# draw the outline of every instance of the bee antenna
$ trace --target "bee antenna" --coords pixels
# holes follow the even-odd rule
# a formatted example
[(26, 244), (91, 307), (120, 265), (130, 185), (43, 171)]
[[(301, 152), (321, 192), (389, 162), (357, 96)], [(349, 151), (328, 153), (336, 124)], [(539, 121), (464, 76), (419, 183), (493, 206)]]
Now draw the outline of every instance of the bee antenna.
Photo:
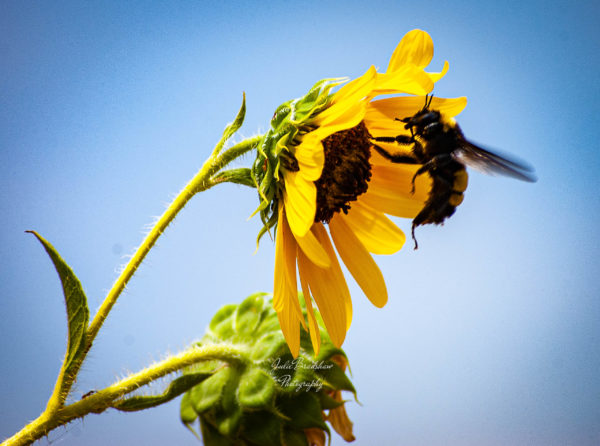
[(425, 102), (425, 109), (428, 109), (431, 104), (431, 103), (433, 99), (434, 95), (433, 93), (430, 95), (426, 95)]

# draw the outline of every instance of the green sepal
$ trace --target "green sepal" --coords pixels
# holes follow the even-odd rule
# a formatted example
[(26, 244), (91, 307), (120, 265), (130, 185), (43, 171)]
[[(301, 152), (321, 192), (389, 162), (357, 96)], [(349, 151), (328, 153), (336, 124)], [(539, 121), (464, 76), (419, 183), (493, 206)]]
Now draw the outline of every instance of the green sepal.
[(282, 429), (281, 436), (281, 446), (307, 446), (307, 439), (305, 433), (301, 430), (300, 430), (286, 428)]
[[(158, 406), (167, 402), (187, 391), (211, 376), (213, 373), (204, 373), (198, 372), (184, 375), (172, 381), (166, 390), (161, 395), (139, 396), (135, 396), (128, 398), (119, 400), (113, 403), (112, 407), (119, 410), (127, 412), (132, 412), (146, 409)], [(187, 416), (190, 416), (189, 410)]]
[(191, 402), (196, 413), (200, 414), (209, 410), (218, 404), (222, 397), (223, 393), (232, 373), (232, 367), (223, 367), (191, 390)]
[(242, 375), (239, 383), (238, 394), (239, 404), (245, 408), (252, 409), (264, 409), (272, 406), (275, 395), (275, 384), (271, 375), (260, 369), (256, 368), (252, 368)]
[(253, 333), (261, 322), (262, 312), (264, 305), (264, 297), (268, 293), (256, 293), (245, 299), (242, 303), (238, 305), (233, 321), (233, 329), (239, 334), (249, 334)]
[(250, 356), (251, 361), (260, 361), (267, 360), (270, 358), (275, 358), (290, 352), (282, 332), (276, 332), (274, 333), (269, 333), (260, 338), (257, 343), (253, 347)]
[(324, 410), (327, 410), (334, 409), (343, 405), (344, 405), (344, 401), (339, 401), (330, 396), (328, 393), (324, 392), (319, 392), (318, 395), (319, 400), (321, 405)]
[(313, 393), (301, 391), (291, 395), (281, 395), (277, 400), (276, 404), (280, 411), (289, 419), (288, 424), (298, 429), (317, 428), (329, 432), (328, 426), (324, 422), (320, 405), (318, 399)]
[(212, 426), (211, 424), (206, 422), (201, 418), (200, 421), (202, 435), (202, 439), (204, 446), (243, 446), (241, 445), (237, 445), (226, 437), (219, 433), (217, 429)]
[(329, 106), (332, 98), (331, 89), (340, 83), (341, 79), (325, 79), (316, 83), (304, 97), (282, 103), (276, 110), (271, 122), (270, 128), (257, 148), (257, 156), (251, 171), (252, 176), (259, 195), (259, 206), (253, 214), (259, 213), (263, 227), (258, 234), (257, 245), (263, 235), (271, 230), (277, 224), (278, 212), (278, 202), (282, 196), (283, 186), (281, 169), (281, 156), (293, 158), (296, 146), (300, 141), (301, 136), (315, 129), (315, 124), (311, 122), (319, 113)]
[(234, 121), (226, 126), (226, 127), (221, 138), (215, 147), (213, 152), (216, 156), (222, 149), (224, 145), (227, 141), (242, 125), (244, 121), (245, 117), (246, 108), (245, 95), (244, 91), (242, 104)]
[(326, 361), (330, 360), (333, 356), (341, 356), (347, 360), (347, 357), (344, 351), (340, 348), (335, 346), (331, 343), (327, 343), (321, 348), (319, 353), (314, 360), (319, 361)]
[(317, 368), (316, 373), (322, 377), (326, 383), (330, 385), (333, 388), (340, 390), (346, 390), (356, 394), (356, 391), (352, 383), (348, 377), (342, 369), (336, 364), (332, 362), (332, 367), (328, 368), (318, 369)]
[(214, 315), (209, 325), (209, 335), (218, 338), (227, 338), (233, 335), (234, 331), (232, 321), (230, 317), (235, 311), (237, 309), (237, 305), (233, 304), (222, 306), (222, 308)]
[(193, 428), (193, 424), (197, 418), (197, 415), (191, 403), (190, 393), (185, 393), (181, 400), (180, 409), (180, 418), (182, 422), (199, 441), (202, 441), (202, 439), (198, 432)]
[(41, 243), (51, 259), (62, 283), (68, 322), (68, 334), (67, 349), (61, 371), (62, 378), (60, 395), (58, 396), (62, 403), (66, 397), (62, 391), (62, 386), (67, 378), (73, 374), (85, 354), (86, 348), (86, 335), (89, 318), (89, 311), (86, 297), (79, 279), (68, 265), (60, 256), (52, 245), (35, 231), (25, 231), (34, 235)]
[(215, 424), (221, 434), (230, 437), (235, 435), (241, 423), (242, 411), (237, 399), (237, 390), (239, 387), (241, 372), (237, 367), (230, 367), (230, 375), (228, 381), (225, 385), (219, 405), (215, 405)]
[(259, 445), (280, 446), (281, 444), (281, 434), (282, 424), (280, 420), (269, 413), (264, 411), (258, 411), (254, 412), (249, 412), (246, 417), (244, 424), (245, 437), (253, 444)]

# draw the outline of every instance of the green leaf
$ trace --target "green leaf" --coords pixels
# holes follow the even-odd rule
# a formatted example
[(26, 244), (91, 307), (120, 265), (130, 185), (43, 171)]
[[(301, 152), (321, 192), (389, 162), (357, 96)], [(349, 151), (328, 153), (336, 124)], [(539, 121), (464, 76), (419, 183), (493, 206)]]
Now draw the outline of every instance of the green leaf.
[(220, 140), (217, 144), (214, 150), (214, 153), (217, 154), (221, 151), (224, 145), (231, 136), (242, 126), (245, 116), (246, 109), (245, 96), (245, 91), (243, 94), (243, 99), (241, 107), (236, 117), (233, 122), (227, 125)]
[[(202, 382), (213, 374), (209, 373), (190, 373), (182, 376), (172, 381), (167, 389), (161, 395), (135, 396), (117, 401), (112, 404), (112, 407), (122, 411), (130, 412), (142, 410), (158, 406), (171, 400)], [(188, 419), (191, 413), (187, 413)]]
[(86, 333), (89, 317), (89, 311), (86, 297), (80, 282), (75, 274), (50, 243), (34, 231), (25, 231), (32, 234), (41, 242), (52, 261), (61, 281), (65, 300), (68, 322), (68, 342), (67, 349), (61, 372), (61, 393), (58, 397), (62, 402), (66, 396), (62, 394), (62, 384), (71, 374), (76, 372), (80, 362), (85, 354), (86, 345), (85, 344)]
[(248, 168), (237, 168), (220, 172), (213, 177), (213, 182), (229, 182), (233, 183), (247, 186), (253, 188), (257, 187), (253, 178), (252, 177), (251, 170)]

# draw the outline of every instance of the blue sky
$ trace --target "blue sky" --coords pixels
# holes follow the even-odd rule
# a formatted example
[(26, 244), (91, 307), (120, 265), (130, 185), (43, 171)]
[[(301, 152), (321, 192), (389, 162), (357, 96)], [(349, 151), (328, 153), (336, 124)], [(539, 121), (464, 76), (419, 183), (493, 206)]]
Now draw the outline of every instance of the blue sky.
[[(434, 91), (440, 97), (468, 96), (469, 104), (458, 120), (468, 138), (519, 156), (535, 165), (539, 179), (535, 185), (472, 173), (464, 204), (444, 226), (418, 229), (420, 248), (377, 259), (386, 278), (391, 300), (384, 309), (374, 309), (352, 282), (355, 317), (345, 344), (362, 405), (349, 403), (358, 445), (597, 445), (600, 441), (600, 310), (598, 271), (599, 168), (600, 8), (596, 2), (383, 2), (121, 2), (23, 2), (0, 4), (0, 202), (4, 216), (0, 239), (0, 439), (14, 433), (43, 410), (64, 354), (66, 327), (60, 284), (44, 251), (24, 230), (35, 229), (52, 242), (82, 280), (91, 309), (95, 310), (149, 225), (200, 166), (247, 94), (248, 114), (238, 139), (264, 131), (277, 105), (302, 94), (321, 77), (360, 76), (371, 64), (384, 69), (396, 44), (407, 31), (418, 27), (431, 33), (436, 49), (431, 69), (437, 72), (448, 59), (451, 69)], [(222, 304), (240, 301), (255, 290), (271, 290), (274, 249), (266, 237), (254, 255), (259, 220), (248, 218), (258, 203), (255, 191), (226, 184), (194, 198), (161, 239), (115, 307), (86, 362), (75, 395), (106, 386), (119, 377), (181, 349), (202, 335), (210, 318)], [(178, 422), (178, 402), (138, 414), (106, 413), (73, 423), (49, 436), (61, 444), (199, 444)], [(406, 232), (411, 222), (397, 220)]]

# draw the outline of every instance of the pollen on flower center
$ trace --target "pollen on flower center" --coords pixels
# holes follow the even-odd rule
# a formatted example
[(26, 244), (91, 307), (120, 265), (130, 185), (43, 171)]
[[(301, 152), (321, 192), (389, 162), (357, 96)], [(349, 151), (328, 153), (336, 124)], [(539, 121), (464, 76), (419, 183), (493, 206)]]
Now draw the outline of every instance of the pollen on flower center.
[(346, 214), (351, 207), (349, 203), (356, 200), (358, 196), (366, 192), (368, 188), (368, 182), (371, 177), (371, 167), (369, 162), (370, 154), (370, 135), (364, 123), (362, 122), (355, 127), (332, 134), (323, 140), (325, 161), (321, 177), (315, 182), (317, 189), (317, 207), (315, 222), (321, 222), (328, 223), (336, 212), (342, 211)]

